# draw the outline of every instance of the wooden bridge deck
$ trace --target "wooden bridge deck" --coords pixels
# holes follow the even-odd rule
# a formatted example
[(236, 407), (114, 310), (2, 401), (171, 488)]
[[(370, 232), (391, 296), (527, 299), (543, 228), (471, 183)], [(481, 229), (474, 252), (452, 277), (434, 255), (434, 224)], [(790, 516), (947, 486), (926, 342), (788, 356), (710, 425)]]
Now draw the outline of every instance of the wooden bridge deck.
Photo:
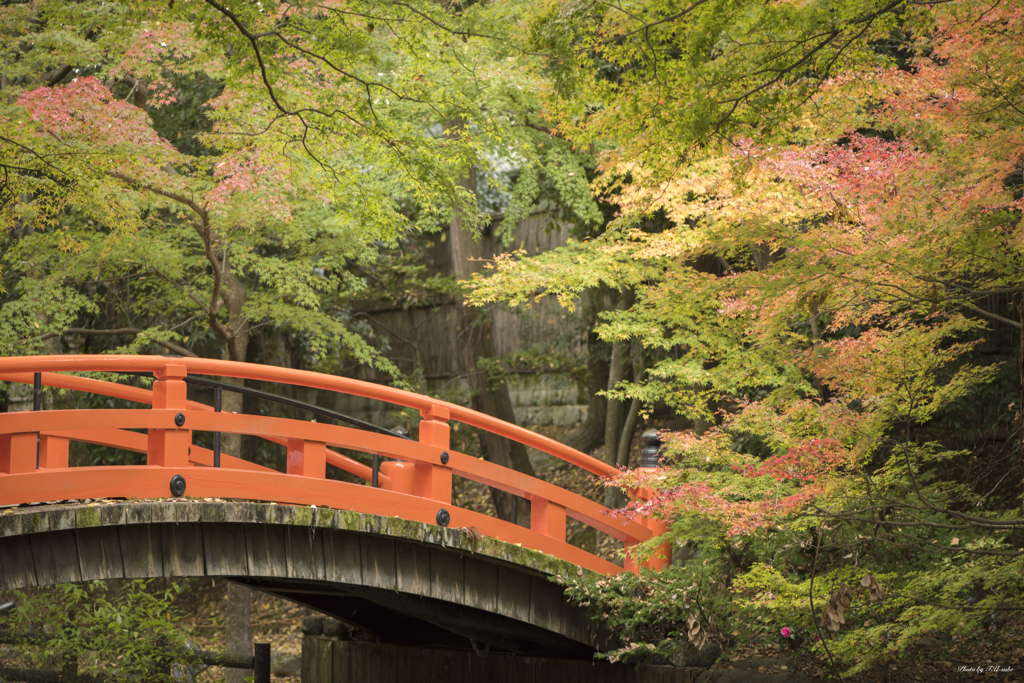
[(583, 571), (574, 565), (533, 550), (451, 528), (335, 509), (245, 502), (211, 502), (177, 499), (160, 501), (114, 501), (25, 507), (0, 513), (0, 589), (19, 589), (93, 580), (204, 576), (229, 579), (295, 601), (365, 629), (378, 642), (469, 650), (474, 644), (501, 652), (569, 657), (588, 656), (607, 637), (576, 608), (566, 603), (553, 577), (567, 578)]
[[(458, 405), (380, 385), (299, 370), (215, 360), (153, 356), (38, 356), (0, 359), (0, 381), (35, 384), (35, 411), (0, 414), (0, 506), (24, 506), (56, 501), (95, 499), (117, 500), (179, 498), (181, 502), (78, 505), (20, 509), (0, 515), (0, 584), (15, 587), (104, 578), (171, 576), (221, 576), (296, 600), (379, 633), (385, 624), (403, 624), (406, 645), (426, 637), (489, 643), (510, 652), (578, 653), (596, 647), (598, 638), (563, 601), (558, 587), (543, 577), (568, 570), (611, 574), (636, 568), (628, 559), (624, 568), (566, 542), (566, 521), (569, 516), (622, 541), (628, 549), (663, 532), (661, 520), (616, 517), (598, 503), (544, 481), (452, 449), (449, 439), (451, 420), (519, 441), (604, 478), (618, 471), (596, 459), (543, 436)], [(210, 377), (298, 386), (351, 394), (420, 410), (418, 441), (367, 424), (331, 424), (354, 421), (314, 405), (298, 407), (334, 420), (303, 420), (233, 413), (188, 398), (190, 384), (296, 404), (282, 396), (216, 381)], [(459, 476), (530, 501), (530, 528), (452, 505), (452, 483)], [(287, 447), (287, 467), (280, 472), (219, 451), (223, 432), (254, 436)], [(40, 390), (44, 385), (137, 403), (143, 409), (41, 410)], [(73, 440), (145, 454), (146, 464), (69, 468), (69, 445)], [(77, 376), (87, 371), (152, 376), (152, 389)], [(365, 479), (369, 486), (326, 478), (328, 465)], [(670, 548), (662, 545), (646, 565), (657, 569), (668, 563)], [(195, 443), (195, 432), (214, 433), (212, 451)], [(341, 452), (371, 454), (372, 468)], [(251, 502), (185, 502), (185, 496), (195, 499)]]

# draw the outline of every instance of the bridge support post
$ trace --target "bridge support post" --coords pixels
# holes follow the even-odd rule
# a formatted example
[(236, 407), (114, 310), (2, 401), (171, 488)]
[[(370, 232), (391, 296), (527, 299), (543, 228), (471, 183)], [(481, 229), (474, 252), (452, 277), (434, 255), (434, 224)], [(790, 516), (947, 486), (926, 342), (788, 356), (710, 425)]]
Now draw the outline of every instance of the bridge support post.
[[(417, 462), (415, 466), (415, 495), (435, 500), (447, 504), (451, 504), (452, 492), (452, 470), (445, 466), (440, 461), (436, 464), (422, 463)], [(450, 427), (448, 423), (450, 412), (445, 406), (432, 406), (428, 409), (421, 411), (420, 434), (420, 442), (445, 449), (450, 448)]]
[(37, 432), (17, 433), (0, 435), (0, 472), (10, 474), (31, 472), (36, 469), (37, 455)]
[(69, 438), (42, 434), (41, 433), (39, 443), (39, 468), (44, 469), (58, 469), (67, 468), (69, 464)]
[(312, 442), (301, 439), (289, 439), (287, 447), (287, 473), (315, 478), (324, 479), (326, 472), (326, 443)]
[(543, 499), (531, 499), (531, 529), (564, 542), (566, 538), (566, 512), (565, 507)]
[[(187, 428), (181, 429), (149, 429), (147, 449), (147, 465), (180, 468), (189, 467), (188, 454), (191, 443), (191, 430)], [(186, 410), (187, 386), (184, 380), (187, 374), (187, 365), (169, 363), (161, 370), (154, 373), (156, 380), (153, 385), (153, 409), (177, 409), (182, 411)]]

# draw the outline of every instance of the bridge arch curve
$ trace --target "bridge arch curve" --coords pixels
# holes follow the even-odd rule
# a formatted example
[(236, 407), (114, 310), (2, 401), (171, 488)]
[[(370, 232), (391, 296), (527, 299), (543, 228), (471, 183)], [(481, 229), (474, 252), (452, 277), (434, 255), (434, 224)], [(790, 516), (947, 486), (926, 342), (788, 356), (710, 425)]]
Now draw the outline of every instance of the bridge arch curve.
[(303, 604), (348, 623), (379, 642), (434, 647), (486, 649), (517, 654), (586, 658), (607, 642), (608, 635), (564, 599), (561, 588), (550, 579), (581, 574), (583, 569), (538, 551), (484, 536), (471, 529), (449, 528), (398, 518), (323, 507), (178, 498), (173, 500), (107, 501), (23, 507), (0, 514), (0, 588), (15, 589), (94, 580), (170, 577), (211, 577), (228, 579)]

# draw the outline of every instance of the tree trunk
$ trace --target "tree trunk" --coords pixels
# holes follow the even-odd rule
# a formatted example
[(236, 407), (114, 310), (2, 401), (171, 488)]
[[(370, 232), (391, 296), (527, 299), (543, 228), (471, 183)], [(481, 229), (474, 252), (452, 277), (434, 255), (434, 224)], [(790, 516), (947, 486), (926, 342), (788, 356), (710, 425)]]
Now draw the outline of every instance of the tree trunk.
[[(226, 601), (224, 611), (226, 644), (228, 653), (235, 655), (252, 656), (253, 652), (251, 625), (251, 590), (243, 585), (229, 581)], [(224, 670), (226, 683), (244, 683), (246, 677), (252, 677), (252, 671), (228, 668)]]
[(566, 438), (567, 444), (581, 451), (590, 452), (602, 443), (607, 409), (607, 400), (600, 393), (607, 385), (610, 365), (604, 360), (608, 345), (599, 339), (594, 329), (601, 306), (601, 294), (598, 289), (586, 291), (582, 296), (581, 307), (588, 325), (587, 342), (587, 375), (588, 381), (587, 394), (589, 398), (588, 411), (586, 421)]
[[(604, 438), (604, 461), (611, 465), (615, 465), (617, 456), (619, 439), (624, 413), (624, 403), (620, 400), (608, 398)], [(610, 391), (620, 382), (626, 379), (626, 371), (629, 343), (628, 341), (613, 342), (608, 383), (606, 389)]]
[[(224, 259), (225, 267), (223, 271), (220, 295), (227, 312), (227, 324), (222, 326), (227, 331), (220, 333), (226, 345), (225, 353), (226, 359), (238, 362), (245, 362), (250, 336), (250, 325), (244, 313), (244, 307), (247, 300), (247, 291), (244, 285), (231, 270), (229, 261)], [(222, 434), (222, 452), (238, 457), (243, 457), (241, 434)], [(243, 412), (243, 395), (225, 390), (222, 394), (222, 408), (224, 412), (239, 413)], [(228, 384), (244, 385), (244, 379), (226, 378), (224, 380)]]
[[(605, 423), (604, 446), (604, 461), (614, 467), (618, 464), (622, 438), (625, 438), (625, 428), (629, 426), (631, 440), (632, 431), (635, 427), (635, 413), (632, 425), (628, 425), (626, 406), (625, 402), (609, 398), (607, 402), (607, 411)], [(629, 339), (613, 342), (608, 379), (606, 390), (611, 391), (621, 382), (627, 379), (633, 364), (630, 355), (630, 348), (632, 343)], [(620, 489), (608, 487), (604, 493), (604, 506), (609, 507), (620, 507), (625, 500)], [(632, 304), (632, 292), (620, 293), (614, 310), (625, 311)], [(628, 458), (628, 440), (625, 449)]]
[[(478, 411), (516, 425), (513, 408), (507, 385), (502, 382), (492, 382), (478, 360), (495, 357), (491, 320), (476, 308), (469, 306), (460, 298), (456, 303), (461, 371), (466, 375), (472, 395), (472, 407)], [(469, 279), (482, 255), (479, 235), (474, 235), (462, 227), (461, 216), (457, 213), (452, 221), (449, 235), (453, 273), (459, 281)], [(480, 440), (484, 458), (489, 461), (533, 476), (534, 472), (524, 445), (481, 430)], [(506, 520), (511, 518), (511, 495), (493, 488), (492, 497), (499, 517)], [(476, 192), (476, 179), (474, 171), (462, 184), (468, 189)]]
[[(244, 313), (244, 306), (247, 300), (246, 288), (230, 269), (229, 260), (223, 259), (225, 266), (222, 279), (220, 295), (227, 312), (226, 334), (222, 334), (226, 345), (225, 354), (229, 361), (245, 362), (250, 336), (250, 325)], [(227, 649), (230, 654), (251, 656), (253, 652), (251, 628), (251, 592), (249, 588), (229, 581), (224, 609)], [(222, 452), (239, 457), (244, 457), (241, 435), (224, 433), (222, 437)], [(226, 412), (243, 413), (243, 396), (239, 393), (224, 390), (222, 394), (222, 410)], [(246, 676), (251, 676), (252, 672), (236, 669), (225, 669), (225, 683), (243, 683)], [(226, 383), (244, 385), (244, 379), (225, 378)]]
[[(619, 438), (616, 465), (621, 468), (628, 466), (633, 439), (639, 420), (640, 399), (632, 398), (626, 416), (624, 425)], [(631, 344), (632, 348), (632, 359), (633, 381), (638, 382), (643, 380), (644, 369), (643, 348), (639, 341), (633, 340)]]
[[(619, 442), (624, 419), (625, 403), (614, 399), (608, 399), (604, 436), (604, 461), (614, 466), (617, 460)], [(614, 390), (619, 383), (626, 380), (632, 364), (630, 354), (631, 340), (620, 340), (613, 343), (607, 384), (605, 388), (608, 392)], [(619, 297), (614, 310), (625, 311), (631, 306), (633, 297), (631, 292), (622, 292)]]

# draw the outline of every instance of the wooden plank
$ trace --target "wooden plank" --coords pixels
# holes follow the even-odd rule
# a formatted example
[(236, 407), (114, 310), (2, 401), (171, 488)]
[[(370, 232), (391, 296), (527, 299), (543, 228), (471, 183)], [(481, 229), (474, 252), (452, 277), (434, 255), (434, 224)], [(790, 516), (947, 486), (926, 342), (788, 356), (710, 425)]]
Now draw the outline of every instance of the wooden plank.
[(212, 502), (204, 502), (200, 504), (200, 521), (205, 524), (210, 523), (223, 523), (229, 521), (229, 512), (232, 504)]
[(23, 536), (0, 538), (0, 587), (12, 590), (36, 586), (36, 578), (31, 548), (28, 539)]
[(596, 645), (590, 635), (588, 628), (588, 621), (583, 610), (579, 607), (571, 603), (563, 597), (562, 608), (562, 628), (561, 633), (567, 637), (582, 643)]
[(171, 506), (175, 522), (180, 523), (195, 523), (201, 521), (201, 515), (203, 508), (202, 504), (198, 502), (184, 499), (180, 499)]
[(516, 683), (515, 671), (518, 666), (518, 662), (513, 658), (509, 658), (507, 662), (504, 657), (500, 660), (494, 656), (488, 658), (493, 661), (501, 661), (501, 665), (497, 666), (493, 666), (493, 674), (487, 678), (494, 683)]
[(530, 613), (530, 576), (505, 567), (498, 567), (498, 596), (496, 610), (498, 614), (522, 621), (529, 621)]
[(127, 506), (125, 510), (125, 524), (131, 525), (148, 524), (153, 521), (153, 504), (149, 503), (135, 503)]
[(428, 683), (449, 683), (456, 680), (451, 675), (451, 665), (449, 659), (451, 651), (436, 649), (428, 650), (429, 656), (423, 656), (424, 664), (429, 667), (428, 676), (424, 679)]
[(395, 550), (395, 542), (391, 539), (369, 535), (365, 535), (360, 538), (360, 546), (362, 570), (362, 585), (393, 590), (397, 590), (397, 574)]
[(247, 556), (250, 576), (287, 577), (285, 530), (282, 526), (265, 524), (245, 524), (245, 535)]
[(142, 504), (149, 508), (151, 523), (168, 523), (177, 521), (177, 515), (176, 511), (177, 503), (170, 501), (162, 501)]
[(319, 580), (326, 580), (326, 576), (324, 564), (324, 533), (314, 528), (298, 526), (285, 527), (287, 575), (292, 578)]
[(473, 652), (464, 653), (464, 672), (462, 680), (477, 681), (490, 680), (487, 676), (487, 663), (489, 658), (477, 655)]
[(357, 644), (351, 641), (346, 641), (345, 646), (349, 649), (350, 665), (350, 678), (345, 680), (345, 683), (353, 682), (366, 683), (373, 683), (372, 674), (368, 667), (366, 655), (366, 650), (362, 643)]
[(13, 537), (22, 535), (23, 531), (24, 521), (28, 515), (16, 512), (12, 514), (6, 514), (0, 515), (0, 537)]
[(431, 597), (430, 551), (429, 547), (413, 542), (399, 542), (396, 545), (397, 580), (398, 590), (403, 592), (427, 597)]
[(425, 680), (428, 674), (424, 669), (421, 662), (422, 652), (411, 648), (395, 648), (401, 650), (394, 656), (395, 664), (395, 679), (396, 683), (418, 683)]
[(462, 557), (451, 552), (431, 547), (431, 577), (432, 597), (463, 605), (465, 598), (465, 567)]
[(314, 638), (306, 636), (302, 638), (301, 645), (301, 649), (300, 680), (304, 682), (312, 682), (311, 667), (311, 663), (313, 658)]
[(39, 534), (29, 534), (29, 538), (36, 574), (36, 585), (41, 586), (80, 582), (82, 578), (79, 561), (75, 532), (70, 530)]
[[(111, 526), (120, 526), (126, 524), (126, 506), (122, 504), (115, 504), (113, 505), (104, 505), (99, 507), (100, 515), (100, 526), (106, 527)], [(54, 523), (51, 521), (51, 529), (55, 529)]]
[(203, 523), (202, 528), (202, 536), (205, 560), (205, 575), (210, 576), (249, 576), (249, 570), (244, 529), (244, 525), (237, 523)]
[(79, 530), (75, 531), (83, 581), (117, 579), (124, 578), (124, 566), (121, 551), (120, 528), (115, 526)]
[(317, 654), (317, 670), (318, 678), (312, 679), (318, 683), (331, 683), (332, 667), (333, 662), (332, 651), (336, 641), (328, 640), (323, 640)]
[(364, 652), (366, 670), (369, 674), (364, 680), (368, 683), (394, 683), (394, 665), (395, 653), (387, 653), (391, 656), (385, 656), (384, 650), (385, 646), (378, 643), (363, 643), (362, 648)]
[(319, 638), (311, 637), (304, 637), (302, 640), (301, 655), (301, 681), (304, 683), (320, 683), (318, 667), (319, 661), (319, 651), (322, 646), (323, 640)]
[(358, 534), (342, 531), (324, 530), (323, 534), (325, 571), (327, 580), (338, 583), (354, 585), (362, 585), (362, 568), (360, 543)]
[(449, 651), (446, 658), (446, 664), (445, 673), (449, 681), (465, 681), (474, 680), (467, 676), (467, 660), (465, 652)]
[(124, 569), (123, 573), (125, 578), (149, 578), (163, 576), (163, 560), (161, 531), (159, 527), (149, 524), (128, 524), (120, 530), (119, 538), (121, 546), (121, 555)]
[(163, 576), (168, 577), (193, 576), (203, 576), (205, 568), (202, 536), (200, 525), (192, 523), (161, 524), (163, 563)]
[[(76, 516), (74, 508), (64, 507), (51, 508), (48, 512), (50, 530), (64, 530), (76, 528)], [(123, 519), (123, 506), (109, 506), (121, 508), (122, 513), (121, 516)]]
[(493, 613), (497, 609), (498, 591), (498, 568), (496, 564), (468, 557), (465, 560), (465, 605), (481, 609)]
[[(334, 641), (331, 648), (332, 658), (331, 674), (329, 679), (330, 683), (348, 683), (355, 680), (351, 675), (351, 661), (352, 657), (350, 641)], [(308, 679), (301, 679), (305, 681)]]
[(608, 683), (633, 683), (632, 672), (632, 668), (621, 664), (612, 664), (607, 667), (607, 679)]
[(537, 577), (530, 577), (530, 613), (529, 622), (542, 628), (560, 633), (562, 626), (562, 607), (564, 600), (563, 591), (561, 587), (548, 580)]

